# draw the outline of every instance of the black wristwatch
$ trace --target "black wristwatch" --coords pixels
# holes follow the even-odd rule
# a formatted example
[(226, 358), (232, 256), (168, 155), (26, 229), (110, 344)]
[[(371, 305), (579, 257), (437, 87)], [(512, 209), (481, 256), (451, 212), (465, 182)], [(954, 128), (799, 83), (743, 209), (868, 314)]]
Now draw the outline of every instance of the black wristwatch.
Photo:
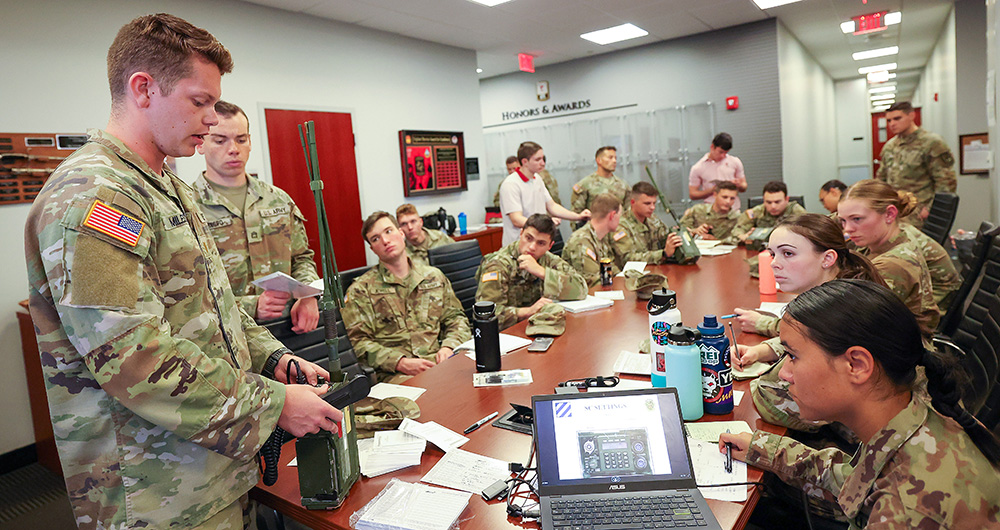
[(275, 370), (281, 357), (286, 354), (292, 354), (291, 350), (285, 347), (282, 347), (272, 353), (265, 362), (261, 374), (266, 377), (274, 379), (275, 375)]

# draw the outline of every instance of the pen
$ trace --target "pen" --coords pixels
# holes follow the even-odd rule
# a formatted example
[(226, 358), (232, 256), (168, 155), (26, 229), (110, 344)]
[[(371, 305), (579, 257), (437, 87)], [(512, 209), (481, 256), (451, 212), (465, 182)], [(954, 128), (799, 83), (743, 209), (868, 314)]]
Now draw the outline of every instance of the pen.
[[(725, 469), (727, 473), (733, 473), (732, 448), (732, 444), (728, 442), (726, 444), (726, 456)], [(730, 433), (729, 428), (725, 432)]]
[[(738, 352), (737, 342), (735, 333), (731, 319), (728, 323), (732, 339), (731, 348), (731, 352), (734, 354)], [(738, 357), (735, 355), (731, 355), (730, 364), (732, 366), (732, 361), (734, 357)], [(742, 367), (742, 363), (740, 363), (740, 367)]]
[(718, 317), (720, 320), (729, 319), (733, 318), (737, 316), (734, 312), (733, 314), (725, 315)]
[(498, 412), (494, 412), (486, 417), (476, 422), (464, 430), (464, 434), (468, 434), (474, 431), (494, 418), (498, 416)]

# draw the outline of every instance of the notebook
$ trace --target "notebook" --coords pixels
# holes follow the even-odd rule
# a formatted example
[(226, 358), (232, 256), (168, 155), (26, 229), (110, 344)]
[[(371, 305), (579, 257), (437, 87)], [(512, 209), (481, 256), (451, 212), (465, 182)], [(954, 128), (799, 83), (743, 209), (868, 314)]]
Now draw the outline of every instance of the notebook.
[(666, 513), (696, 528), (722, 529), (697, 488), (675, 388), (653, 388), (624, 391), (532, 396), (542, 530), (555, 530), (590, 525), (596, 528), (652, 528), (652, 523), (639, 521), (643, 512)]

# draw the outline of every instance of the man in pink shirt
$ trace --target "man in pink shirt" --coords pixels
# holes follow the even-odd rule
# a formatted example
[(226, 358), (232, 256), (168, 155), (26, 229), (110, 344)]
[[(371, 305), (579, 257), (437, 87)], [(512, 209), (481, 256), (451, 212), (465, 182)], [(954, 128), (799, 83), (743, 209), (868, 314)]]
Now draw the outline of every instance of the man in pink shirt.
[[(712, 203), (714, 199), (713, 191), (715, 181), (730, 181), (735, 184), (740, 192), (745, 192), (748, 186), (742, 162), (737, 157), (728, 155), (728, 151), (732, 148), (732, 136), (725, 132), (717, 134), (712, 142), (709, 152), (696, 163), (691, 169), (689, 179), (689, 195), (692, 200), (702, 200), (706, 203)], [(742, 207), (738, 196), (732, 209), (738, 210)]]

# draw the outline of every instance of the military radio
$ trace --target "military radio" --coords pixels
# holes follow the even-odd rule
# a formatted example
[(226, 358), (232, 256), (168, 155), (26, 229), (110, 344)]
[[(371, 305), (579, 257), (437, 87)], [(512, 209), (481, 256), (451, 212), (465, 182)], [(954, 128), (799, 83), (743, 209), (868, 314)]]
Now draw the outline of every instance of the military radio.
[(666, 216), (664, 221), (668, 228), (668, 233), (674, 233), (678, 234), (682, 241), (682, 245), (675, 250), (674, 256), (679, 264), (694, 264), (699, 259), (701, 255), (696, 243), (688, 230), (681, 226), (679, 222), (659, 188), (648, 166), (645, 166), (645, 170), (649, 178), (659, 197), (660, 204), (664, 209)]

